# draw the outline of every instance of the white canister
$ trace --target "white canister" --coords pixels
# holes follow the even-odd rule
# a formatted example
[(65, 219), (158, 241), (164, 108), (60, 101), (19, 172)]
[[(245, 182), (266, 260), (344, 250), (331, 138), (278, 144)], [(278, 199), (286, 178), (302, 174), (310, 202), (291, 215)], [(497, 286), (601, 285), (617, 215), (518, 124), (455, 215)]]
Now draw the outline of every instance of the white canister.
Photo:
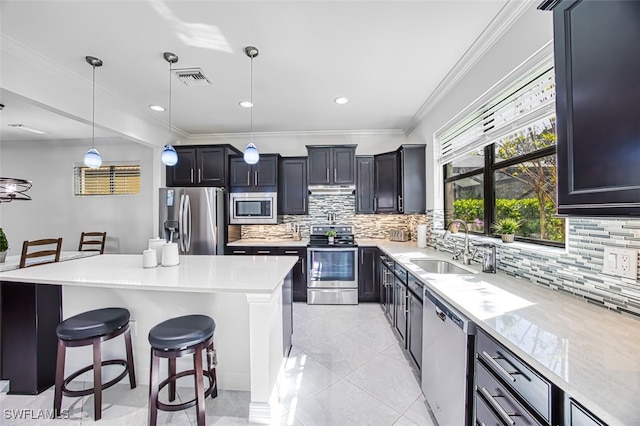
[(179, 252), (177, 243), (165, 243), (162, 247), (162, 266), (175, 266), (179, 264)]
[(148, 244), (148, 249), (152, 249), (156, 251), (157, 260), (157, 264), (160, 264), (162, 260), (162, 248), (166, 241), (163, 239), (159, 238), (155, 237), (157, 238), (149, 239)]
[(421, 224), (417, 225), (417, 246), (420, 248), (426, 248), (427, 246), (427, 225), (425, 224)]
[(157, 260), (156, 250), (154, 249), (148, 249), (143, 251), (143, 268), (151, 268), (156, 267), (158, 263)]

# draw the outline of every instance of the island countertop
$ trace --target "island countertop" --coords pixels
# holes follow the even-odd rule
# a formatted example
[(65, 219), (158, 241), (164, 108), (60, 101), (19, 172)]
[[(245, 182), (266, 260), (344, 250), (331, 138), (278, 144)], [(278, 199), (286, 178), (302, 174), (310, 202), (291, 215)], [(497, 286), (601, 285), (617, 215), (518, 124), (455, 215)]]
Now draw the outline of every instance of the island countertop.
[(45, 284), (58, 284), (62, 283), (66, 286), (77, 286), (145, 290), (195, 292), (260, 293), (272, 293), (282, 282), (297, 261), (297, 256), (180, 256), (180, 265), (169, 267), (142, 268), (142, 255), (104, 254), (75, 260), (68, 262), (60, 262), (0, 273), (0, 280), (5, 281)]

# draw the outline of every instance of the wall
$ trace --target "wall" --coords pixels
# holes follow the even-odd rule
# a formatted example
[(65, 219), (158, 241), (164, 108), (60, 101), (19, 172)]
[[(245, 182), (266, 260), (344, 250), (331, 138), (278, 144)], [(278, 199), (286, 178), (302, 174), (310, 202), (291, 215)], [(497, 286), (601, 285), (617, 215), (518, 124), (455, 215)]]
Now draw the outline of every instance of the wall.
[(81, 162), (84, 154), (90, 145), (91, 141), (50, 141), (42, 143), (3, 143), (0, 152), (0, 167), (3, 176), (17, 177), (31, 180), (33, 185), (30, 191), (31, 201), (16, 201), (1, 204), (0, 226), (4, 229), (10, 244), (10, 255), (19, 255), (23, 241), (51, 237), (63, 237), (63, 250), (76, 250), (81, 231), (107, 231), (106, 253), (141, 253), (155, 232), (153, 217), (154, 198), (158, 200), (152, 176), (159, 173), (153, 162), (154, 150), (139, 144), (118, 139), (96, 140), (96, 146), (105, 161), (139, 161), (141, 165), (141, 193), (137, 195), (77, 197), (73, 195), (73, 162)]

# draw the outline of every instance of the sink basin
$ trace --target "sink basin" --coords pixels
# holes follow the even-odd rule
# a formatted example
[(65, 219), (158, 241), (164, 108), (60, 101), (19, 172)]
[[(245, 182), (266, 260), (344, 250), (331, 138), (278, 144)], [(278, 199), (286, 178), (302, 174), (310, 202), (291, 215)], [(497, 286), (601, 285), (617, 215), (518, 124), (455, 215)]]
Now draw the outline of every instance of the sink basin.
[(430, 259), (411, 259), (410, 261), (421, 269), (428, 273), (443, 274), (471, 274), (471, 272), (450, 262), (444, 260)]

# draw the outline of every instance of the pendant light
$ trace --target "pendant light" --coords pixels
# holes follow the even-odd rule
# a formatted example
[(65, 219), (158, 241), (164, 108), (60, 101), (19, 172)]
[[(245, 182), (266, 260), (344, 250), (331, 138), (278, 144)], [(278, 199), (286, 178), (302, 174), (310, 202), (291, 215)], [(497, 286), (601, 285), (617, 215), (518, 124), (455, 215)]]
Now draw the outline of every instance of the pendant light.
[(251, 59), (250, 90), (250, 101), (251, 105), (250, 110), (250, 143), (246, 147), (244, 153), (244, 161), (249, 164), (256, 164), (259, 160), (259, 154), (258, 150), (254, 144), (252, 140), (253, 132), (253, 106), (254, 108), (253, 99), (253, 59), (258, 56), (259, 52), (257, 48), (253, 46), (249, 46), (245, 48), (245, 54)]
[(92, 147), (85, 153), (84, 158), (84, 163), (86, 167), (93, 168), (99, 168), (102, 163), (102, 158), (99, 152), (95, 148), (95, 68), (103, 65), (103, 62), (99, 59), (95, 57), (89, 56), (85, 57), (86, 62), (92, 66), (93, 72), (93, 91), (92, 96), (93, 100), (92, 111)]
[(164, 52), (163, 56), (165, 60), (169, 63), (169, 101), (168, 116), (169, 142), (164, 148), (162, 153), (161, 158), (162, 163), (168, 166), (173, 166), (177, 164), (178, 160), (178, 156), (176, 151), (171, 144), (171, 89), (172, 77), (171, 79), (172, 64), (177, 63), (178, 61), (178, 56), (173, 53), (169, 52)]

